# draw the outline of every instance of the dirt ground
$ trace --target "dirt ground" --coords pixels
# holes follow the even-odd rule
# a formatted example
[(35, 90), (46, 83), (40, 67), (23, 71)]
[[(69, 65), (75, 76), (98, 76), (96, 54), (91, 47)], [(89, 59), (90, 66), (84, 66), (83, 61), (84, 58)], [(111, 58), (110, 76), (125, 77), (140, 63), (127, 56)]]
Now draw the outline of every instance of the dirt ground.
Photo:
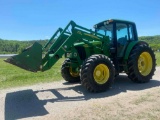
[(102, 93), (91, 93), (87, 91), (79, 84), (69, 84), (64, 81), (42, 84), (34, 85), (34, 86), (14, 88), (0, 91), (0, 120), (14, 120), (18, 119), (29, 120), (86, 120), (128, 120), (126, 119), (133, 120), (137, 119), (146, 120), (160, 120), (160, 67), (158, 67), (156, 71), (155, 75), (152, 80), (148, 83), (142, 84), (137, 84), (132, 82), (124, 75), (117, 77), (113, 86), (110, 90)]

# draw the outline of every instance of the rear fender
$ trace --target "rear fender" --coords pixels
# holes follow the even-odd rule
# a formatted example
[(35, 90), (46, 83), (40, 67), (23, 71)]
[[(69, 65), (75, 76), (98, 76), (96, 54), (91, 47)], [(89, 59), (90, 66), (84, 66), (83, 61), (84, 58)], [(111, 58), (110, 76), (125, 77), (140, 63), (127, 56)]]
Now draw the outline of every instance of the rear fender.
[(125, 50), (125, 54), (123, 58), (124, 60), (128, 60), (130, 53), (134, 46), (144, 44), (146, 44), (148, 47), (148, 43), (147, 43), (143, 41), (132, 41), (132, 43), (131, 41), (127, 47), (126, 52)]

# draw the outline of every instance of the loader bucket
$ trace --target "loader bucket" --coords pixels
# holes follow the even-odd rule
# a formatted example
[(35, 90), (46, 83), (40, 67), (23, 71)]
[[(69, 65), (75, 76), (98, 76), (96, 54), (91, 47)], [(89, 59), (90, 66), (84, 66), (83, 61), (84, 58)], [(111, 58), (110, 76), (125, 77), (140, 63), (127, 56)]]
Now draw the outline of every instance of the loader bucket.
[(4, 61), (19, 67), (29, 71), (36, 72), (40, 70), (40, 68), (42, 61), (42, 47), (39, 43), (35, 42), (33, 45), (27, 48), (21, 53), (18, 55), (13, 56), (5, 60)]

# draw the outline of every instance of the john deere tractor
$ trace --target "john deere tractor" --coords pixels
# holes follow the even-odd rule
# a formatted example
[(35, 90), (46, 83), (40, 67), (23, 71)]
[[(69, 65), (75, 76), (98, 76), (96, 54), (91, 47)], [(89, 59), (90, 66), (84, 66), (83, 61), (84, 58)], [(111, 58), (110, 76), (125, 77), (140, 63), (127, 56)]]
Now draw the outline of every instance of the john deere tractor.
[(121, 73), (126, 73), (130, 79), (134, 82), (141, 83), (149, 82), (154, 74), (156, 63), (156, 61), (154, 53), (147, 43), (143, 41), (138, 41), (138, 37), (135, 23), (133, 22), (123, 20), (111, 19), (110, 20), (106, 20), (94, 25), (94, 31), (78, 25), (74, 21), (70, 21), (68, 25), (63, 29), (59, 28), (43, 48), (39, 43), (36, 42), (31, 46), (27, 48), (20, 54), (7, 59), (5, 61), (20, 67), (26, 70), (34, 72), (40, 71), (44, 71), (48, 70), (64, 55), (66, 59), (62, 65), (61, 70), (62, 77), (69, 82), (75, 82), (80, 81), (83, 86), (90, 92), (100, 92), (105, 91), (110, 88), (114, 80), (115, 76)]

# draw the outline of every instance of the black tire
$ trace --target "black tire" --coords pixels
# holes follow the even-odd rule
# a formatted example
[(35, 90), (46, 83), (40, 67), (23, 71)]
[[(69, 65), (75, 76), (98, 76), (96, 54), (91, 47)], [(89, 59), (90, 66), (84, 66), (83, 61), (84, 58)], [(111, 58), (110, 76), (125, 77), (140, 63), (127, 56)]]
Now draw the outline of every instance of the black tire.
[(79, 73), (74, 73), (74, 75), (71, 71), (71, 69), (68, 65), (68, 64), (70, 61), (71, 60), (67, 59), (63, 62), (61, 69), (61, 74), (65, 81), (66, 81), (71, 83), (80, 82), (80, 78)]
[[(108, 57), (104, 55), (99, 54), (97, 55), (93, 55), (86, 59), (82, 66), (81, 71), (81, 82), (82, 84), (88, 91), (93, 92), (101, 92), (105, 91), (110, 88), (112, 83), (113, 83), (115, 75), (115, 71), (114, 66), (112, 62)], [(100, 73), (97, 73), (98, 72)], [(100, 75), (97, 75), (98, 74)]]
[(152, 77), (153, 76), (155, 71), (156, 63), (155, 55), (152, 49), (147, 45), (145, 44), (141, 44), (143, 45), (138, 45), (134, 47), (130, 54), (128, 61), (128, 70), (129, 72), (127, 73), (129, 78), (134, 82), (139, 83), (144, 83), (149, 82)]

